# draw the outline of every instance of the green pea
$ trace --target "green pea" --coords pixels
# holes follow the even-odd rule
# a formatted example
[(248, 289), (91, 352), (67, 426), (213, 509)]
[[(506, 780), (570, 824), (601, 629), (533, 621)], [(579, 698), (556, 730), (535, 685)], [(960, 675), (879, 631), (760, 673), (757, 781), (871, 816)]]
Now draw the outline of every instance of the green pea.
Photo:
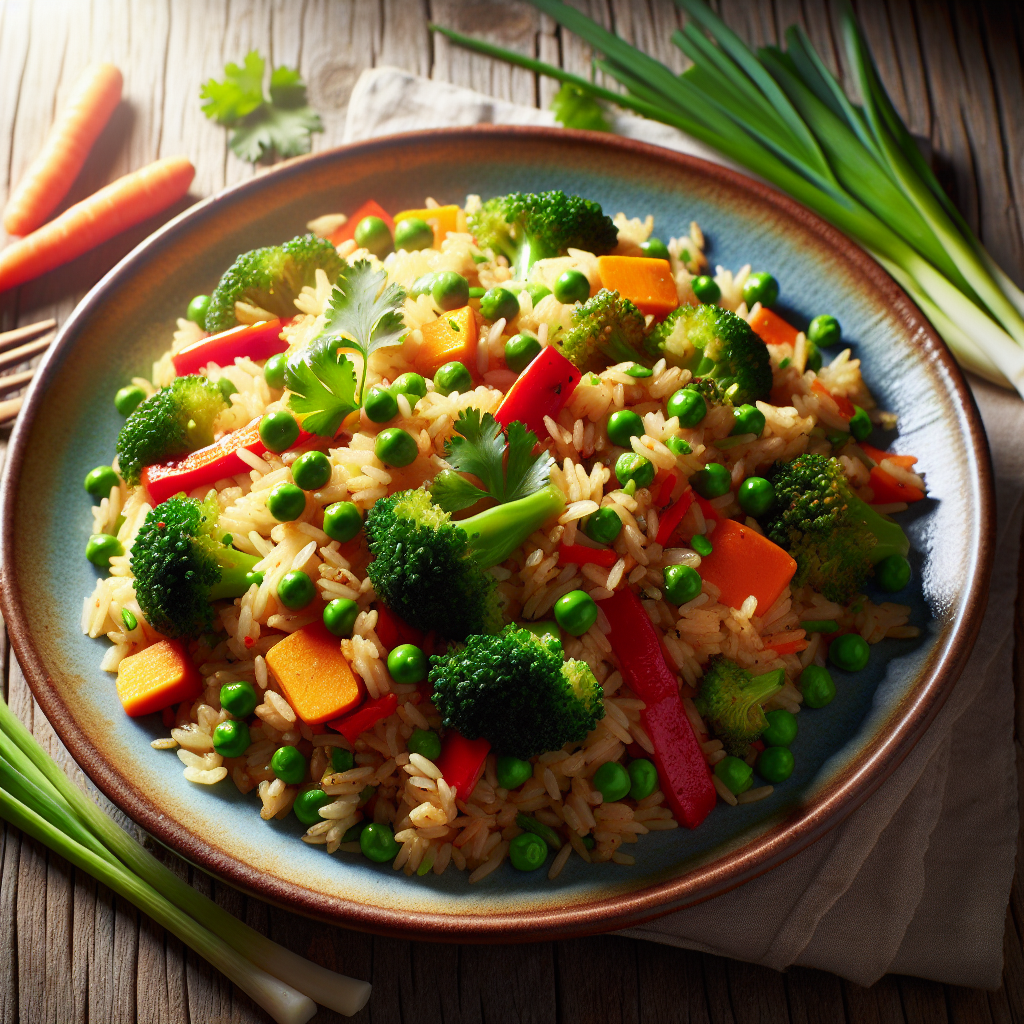
[(360, 848), (364, 856), (377, 863), (385, 863), (394, 860), (398, 853), (399, 846), (395, 839), (391, 827), (382, 823), (370, 823), (364, 828), (359, 837)]
[(440, 738), (434, 730), (415, 729), (406, 742), (407, 750), (411, 753), (416, 753), (435, 763), (440, 756), (442, 747)]
[(119, 414), (126, 416), (130, 415), (142, 401), (146, 399), (146, 391), (137, 385), (128, 385), (118, 390), (115, 395), (114, 402), (115, 408)]
[(119, 485), (120, 479), (117, 473), (110, 466), (99, 466), (88, 472), (84, 480), (84, 486), (87, 493), (97, 499), (108, 497), (112, 488)]
[(367, 416), (372, 422), (383, 423), (393, 419), (398, 413), (398, 402), (391, 390), (381, 385), (374, 385), (368, 389), (363, 404)]
[(413, 372), (407, 372), (402, 374), (392, 382), (390, 389), (394, 395), (404, 394), (412, 400), (410, 404), (415, 406), (417, 400), (424, 397), (427, 391), (425, 379), (420, 374)]
[(246, 573), (244, 579), (247, 589), (254, 584), (258, 586), (262, 585), (265, 577), (265, 572), (253, 570)]
[(444, 397), (452, 393), (463, 393), (469, 391), (472, 386), (472, 378), (469, 370), (462, 362), (453, 361), (445, 364), (436, 371), (433, 379), (435, 391)]
[(469, 286), (466, 278), (454, 271), (445, 271), (437, 274), (431, 288), (431, 295), (436, 305), (443, 311), (448, 311), (464, 307), (469, 301)]
[(403, 644), (391, 649), (387, 659), (388, 672), (398, 684), (415, 684), (426, 678), (428, 667), (426, 656), (420, 648), (413, 644)]
[(259, 433), (261, 440), (267, 449), (275, 453), (279, 453), (289, 448), (297, 441), (300, 431), (298, 423), (293, 415), (287, 411), (282, 409), (264, 415), (260, 422)]
[(653, 462), (631, 451), (619, 456), (615, 464), (615, 472), (616, 478), (621, 486), (626, 486), (629, 482), (633, 482), (636, 488), (648, 487), (655, 480), (656, 472)]
[(601, 765), (595, 773), (592, 779), (593, 786), (601, 792), (605, 802), (613, 802), (623, 799), (628, 793), (632, 784), (629, 774), (621, 764), (612, 760)]
[(307, 498), (301, 488), (291, 483), (279, 483), (271, 491), (267, 499), (266, 506), (271, 515), (280, 522), (287, 522), (296, 520), (304, 513)]
[(672, 436), (664, 441), (665, 445), (676, 457), (693, 453), (690, 443), (678, 436)]
[(480, 286), (471, 286), (469, 289), (469, 299), (482, 299), (488, 290)]
[(90, 536), (86, 548), (86, 558), (95, 565), (104, 569), (109, 568), (111, 558), (124, 554), (124, 548), (115, 536), (101, 533)]
[(323, 530), (331, 539), (345, 543), (356, 537), (362, 529), (362, 514), (354, 503), (346, 501), (339, 501), (328, 506), (324, 511), (324, 517)]
[(400, 428), (388, 428), (378, 433), (374, 446), (374, 453), (379, 460), (386, 465), (400, 468), (411, 464), (418, 457), (418, 448), (416, 442), (409, 433)]
[(909, 583), (911, 576), (911, 567), (909, 562), (903, 555), (893, 554), (881, 560), (874, 568), (874, 579), (879, 588), (885, 592), (894, 593), (904, 589)]
[(734, 424), (730, 432), (731, 437), (746, 434), (754, 434), (759, 438), (766, 426), (766, 416), (753, 405), (745, 404), (734, 409)]
[(574, 590), (564, 595), (557, 600), (554, 607), (554, 615), (559, 627), (574, 636), (579, 636), (587, 632), (596, 622), (598, 614), (597, 606), (589, 594), (581, 590)]
[(645, 758), (639, 758), (630, 762), (627, 770), (630, 780), (629, 798), (636, 800), (641, 800), (652, 794), (658, 786), (658, 774), (655, 765), (649, 760)]
[(533, 768), (529, 761), (523, 760), (509, 756), (501, 756), (497, 758), (496, 774), (499, 787), (510, 791), (518, 788), (533, 776)]
[(639, 247), (645, 257), (667, 260), (671, 259), (668, 248), (662, 240), (653, 236), (640, 244)]
[(395, 225), (394, 242), (395, 249), (403, 249), (409, 252), (432, 248), (434, 241), (434, 233), (430, 225), (420, 218), (407, 218), (400, 221)]
[(629, 448), (631, 438), (643, 436), (644, 426), (641, 417), (632, 410), (622, 409), (614, 412), (607, 419), (607, 434), (612, 443), (620, 447)]
[(347, 638), (351, 637), (355, 622), (359, 612), (359, 608), (356, 602), (350, 599), (338, 598), (331, 601), (325, 606), (323, 614), (323, 621), (326, 628), (335, 636)]
[(333, 773), (343, 773), (350, 770), (354, 767), (354, 755), (352, 751), (341, 747), (333, 747), (331, 755), (331, 768)]
[(713, 546), (710, 540), (704, 534), (695, 534), (692, 538), (690, 543), (693, 550), (702, 557), (707, 557), (713, 552)]
[(680, 427), (691, 428), (696, 427), (704, 418), (707, 413), (707, 406), (704, 397), (694, 389), (684, 388), (675, 392), (669, 399), (667, 405), (668, 417), (679, 417)]
[(857, 633), (848, 633), (835, 638), (830, 644), (829, 653), (829, 659), (834, 666), (844, 671), (855, 672), (862, 670), (868, 663), (870, 651), (867, 641)]
[(867, 412), (859, 406), (855, 406), (855, 414), (850, 420), (849, 424), (850, 432), (857, 441), (863, 441), (868, 439), (872, 432), (873, 425)]
[(230, 396), (238, 392), (237, 386), (226, 377), (220, 377), (216, 383), (219, 391), (226, 402), (230, 403)]
[(791, 777), (794, 767), (794, 756), (788, 748), (781, 746), (773, 746), (765, 749), (759, 756), (756, 763), (758, 773), (769, 783), (780, 783)]
[(125, 608), (121, 612), (121, 618), (124, 625), (128, 631), (132, 631), (136, 629), (138, 625), (137, 617), (129, 609)]
[(841, 339), (841, 328), (839, 322), (833, 315), (819, 315), (812, 319), (806, 333), (807, 339), (820, 347), (830, 347), (839, 343)]
[(304, 572), (296, 570), (286, 573), (278, 583), (277, 595), (282, 604), (290, 610), (299, 610), (306, 607), (316, 596), (316, 587), (309, 575)]
[(409, 295), (415, 299), (421, 295), (430, 293), (437, 272), (429, 272), (416, 279), (410, 287)]
[(534, 307), (544, 298), (552, 293), (548, 287), (538, 282), (530, 282), (525, 285), (523, 289), (530, 297)]
[(805, 343), (805, 369), (814, 371), (816, 373), (821, 370), (823, 363), (822, 355), (819, 348), (814, 342), (807, 340)]
[(241, 757), (250, 744), (250, 736), (248, 727), (245, 722), (230, 719), (219, 723), (214, 730), (212, 739), (215, 752), (227, 758)]
[(268, 387), (277, 390), (282, 390), (285, 385), (285, 375), (287, 360), (285, 353), (279, 353), (268, 358), (263, 367), (263, 374)]
[(369, 216), (363, 218), (355, 228), (354, 239), (359, 248), (365, 248), (381, 260), (393, 250), (393, 242), (391, 233), (386, 224), (380, 217)]
[(761, 735), (762, 742), (768, 747), (788, 747), (796, 737), (798, 730), (797, 716), (788, 711), (780, 709), (765, 713), (768, 726)]
[(485, 318), (493, 323), (500, 319), (511, 320), (519, 314), (519, 305), (517, 297), (509, 290), (500, 286), (496, 286), (486, 291), (480, 299), (480, 312)]
[(724, 495), (731, 489), (731, 472), (724, 466), (717, 463), (708, 463), (703, 470), (699, 471), (691, 477), (691, 484), (694, 490), (702, 497), (709, 500)]
[(505, 345), (504, 354), (507, 367), (515, 373), (521, 373), (534, 360), (541, 350), (540, 342), (535, 336), (527, 332), (520, 332), (508, 339)]
[(192, 298), (188, 305), (186, 313), (186, 319), (196, 323), (201, 327), (205, 327), (205, 319), (211, 300), (211, 295), (200, 294)]
[(721, 290), (714, 278), (706, 275), (701, 275), (691, 279), (691, 286), (698, 301), (704, 304), (713, 304), (717, 303), (721, 296)]
[(567, 303), (584, 302), (590, 297), (590, 284), (587, 276), (577, 270), (567, 270), (556, 279), (553, 290), (555, 297), (559, 302)]
[(605, 506), (590, 515), (584, 525), (584, 532), (591, 539), (600, 544), (611, 545), (618, 537), (622, 528), (622, 521), (612, 508)]
[(288, 785), (296, 785), (302, 782), (305, 777), (307, 769), (306, 759), (295, 746), (281, 746), (272, 755), (270, 766), (276, 777)]
[(323, 820), (319, 814), (319, 809), (334, 799), (318, 788), (314, 788), (303, 791), (297, 795), (292, 808), (296, 818), (304, 825), (309, 826), (316, 824)]
[(714, 773), (726, 786), (733, 794), (738, 795), (751, 787), (753, 779), (753, 769), (742, 760), (732, 756), (727, 756), (714, 766)]
[(254, 687), (246, 680), (224, 684), (221, 688), (219, 695), (221, 706), (236, 718), (245, 718), (252, 714), (259, 702)]
[(332, 472), (332, 467), (328, 456), (321, 451), (308, 451), (301, 455), (292, 465), (292, 475), (296, 484), (305, 491), (315, 491), (325, 486), (331, 478)]
[(523, 832), (512, 840), (509, 847), (509, 860), (513, 867), (521, 871), (532, 871), (542, 867), (547, 857), (548, 845), (542, 838), (530, 832)]
[(805, 706), (814, 709), (824, 707), (832, 701), (836, 694), (836, 687), (829, 672), (822, 667), (815, 665), (810, 665), (802, 671), (798, 681), (804, 698), (803, 702)]
[(737, 491), (737, 500), (740, 507), (746, 514), (755, 517), (761, 516), (771, 509), (775, 501), (774, 487), (770, 481), (762, 477), (753, 476), (745, 479), (740, 485)]
[(763, 306), (769, 307), (775, 304), (779, 295), (779, 284), (771, 274), (764, 272), (750, 273), (743, 286), (742, 297), (749, 308), (759, 301)]
[(664, 583), (663, 592), (668, 601), (678, 606), (695, 599), (702, 592), (702, 579), (697, 571), (693, 567), (682, 565), (669, 565), (664, 570)]

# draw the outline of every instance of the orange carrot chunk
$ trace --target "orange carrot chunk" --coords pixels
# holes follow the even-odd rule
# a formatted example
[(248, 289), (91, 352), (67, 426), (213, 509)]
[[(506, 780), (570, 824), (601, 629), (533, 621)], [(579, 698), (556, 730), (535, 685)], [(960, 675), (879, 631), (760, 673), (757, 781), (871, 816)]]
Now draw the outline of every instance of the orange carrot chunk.
[(777, 345), (795, 345), (798, 331), (782, 318), (770, 309), (762, 306), (751, 318), (749, 322), (751, 328), (766, 344)]
[(119, 697), (129, 717), (137, 717), (160, 711), (181, 702), (191, 702), (199, 696), (203, 689), (201, 677), (186, 650), (178, 640), (165, 639), (137, 653), (123, 658), (119, 665), (116, 684)]
[(315, 622), (294, 632), (270, 649), (265, 660), (280, 685), (283, 694), (302, 721), (308, 724), (319, 724), (338, 717), (355, 706), (363, 697), (363, 682), (355, 675), (340, 648), (340, 641), (320, 622)]
[(869, 485), (874, 493), (873, 504), (888, 504), (901, 502), (912, 503), (922, 500), (926, 497), (925, 493), (913, 484), (909, 484), (899, 481), (879, 465), (870, 470)]
[(679, 305), (678, 296), (668, 260), (643, 257), (602, 256), (598, 258), (599, 274), (603, 288), (615, 291), (632, 302), (646, 315), (651, 314), (660, 320)]
[(75, 84), (67, 103), (53, 124), (41, 151), (30, 165), (8, 201), (4, 211), (4, 229), (12, 235), (26, 235), (42, 224), (66, 194), (78, 175), (94, 143), (120, 101), (123, 81), (121, 73), (114, 64), (104, 63), (87, 67)]
[[(460, 230), (459, 222), (461, 211), (460, 207), (456, 205), (448, 205), (440, 207), (405, 210), (398, 213), (393, 217), (396, 225), (402, 220), (416, 218), (424, 221), (432, 226), (434, 234), (434, 248), (440, 249), (442, 242), (446, 239), (448, 232), (456, 232)], [(461, 230), (465, 230), (464, 222)]]
[(786, 551), (749, 527), (729, 519), (721, 519), (709, 538), (713, 546), (713, 553), (702, 558), (699, 571), (704, 580), (716, 586), (721, 591), (720, 602), (738, 609), (751, 594), (757, 599), (756, 614), (763, 615), (775, 602), (794, 576), (798, 564)]
[(421, 329), (423, 343), (413, 359), (416, 367), (422, 375), (432, 377), (438, 368), (450, 361), (457, 360), (467, 365), (471, 371), (475, 368), (478, 334), (476, 318), (471, 306), (467, 306), (441, 315), (438, 319), (427, 323)]

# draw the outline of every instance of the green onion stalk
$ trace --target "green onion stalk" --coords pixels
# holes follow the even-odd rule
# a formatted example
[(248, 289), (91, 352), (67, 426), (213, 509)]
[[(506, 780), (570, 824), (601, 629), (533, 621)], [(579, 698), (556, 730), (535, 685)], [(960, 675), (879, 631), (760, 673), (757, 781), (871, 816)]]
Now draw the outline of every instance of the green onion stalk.
[(587, 42), (601, 56), (592, 63), (626, 89), (618, 93), (571, 72), (440, 26), (430, 26), (459, 45), (574, 85), (593, 97), (676, 127), (761, 176), (809, 207), (859, 243), (885, 267), (918, 304), (965, 368), (1024, 395), (1024, 295), (995, 263), (939, 185), (887, 95), (855, 17), (847, 5), (842, 21), (844, 40), (863, 106), (853, 104), (800, 29), (794, 26), (786, 33), (787, 50), (767, 46), (755, 53), (701, 0), (675, 0), (691, 17), (685, 28), (672, 34), (672, 41), (693, 63), (681, 76), (560, 0), (530, 0), (533, 5)]
[(124, 897), (200, 954), (260, 1004), (280, 1024), (301, 1024), (315, 1014), (317, 1002), (349, 1017), (360, 1011), (369, 999), (371, 985), (327, 970), (281, 946), (251, 928), (187, 884), (131, 838), (65, 775), (8, 707), (0, 699), (0, 816), (35, 838)]

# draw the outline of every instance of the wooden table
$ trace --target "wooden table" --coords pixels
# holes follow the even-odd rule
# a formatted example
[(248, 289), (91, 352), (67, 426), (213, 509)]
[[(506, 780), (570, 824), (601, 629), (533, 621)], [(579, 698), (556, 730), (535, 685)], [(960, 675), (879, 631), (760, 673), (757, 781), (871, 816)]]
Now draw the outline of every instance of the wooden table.
[[(478, 33), (585, 72), (587, 53), (526, 4), (462, 0), (233, 0), (99, 0), (95, 3), (0, 1), (0, 202), (33, 156), (79, 69), (92, 60), (113, 60), (125, 73), (126, 95), (71, 194), (78, 200), (113, 178), (159, 156), (186, 153), (198, 167), (192, 194), (204, 197), (255, 172), (228, 152), (225, 132), (202, 117), (198, 97), (199, 84), (252, 49), (301, 70), (326, 130), (314, 140), (317, 150), (340, 142), (349, 91), (363, 67), (390, 63), (522, 103), (548, 103), (553, 83), (455, 50), (426, 31), (428, 19)], [(370, 937), (322, 926), (249, 899), (166, 856), (168, 863), (251, 924), (310, 958), (375, 983), (373, 999), (359, 1019), (378, 1022), (715, 1022), (876, 1022), (1000, 1024), (1024, 1021), (1024, 902), (1019, 872), (1006, 919), (1004, 987), (995, 994), (891, 976), (867, 990), (820, 971), (795, 969), (786, 974), (721, 958), (613, 937), (497, 948), (430, 945)], [(216, 971), (111, 893), (16, 831), (5, 827), (0, 840), (0, 1022), (247, 1022), (268, 1019)], [(1022, 5), (922, 0), (862, 0), (858, 8), (887, 86), (913, 131), (931, 141), (944, 182), (999, 262), (1020, 282), (1024, 279), (1024, 82), (1022, 74)], [(157, 224), (148, 224), (37, 282), (0, 297), (0, 331), (51, 316), (63, 320), (92, 283)], [(814, 43), (833, 66), (841, 52), (825, 5), (794, 0), (721, 0), (726, 18), (745, 39), (761, 45), (795, 20), (805, 24)], [(581, 6), (681, 71), (680, 55), (667, 40), (680, 17), (669, 0), (582, 0)], [(77, 771), (32, 700), (12, 653), (1, 638), (7, 699), (53, 754)], [(337, 1019), (321, 1010), (317, 1023)], [(111, 807), (121, 824), (139, 831)]]

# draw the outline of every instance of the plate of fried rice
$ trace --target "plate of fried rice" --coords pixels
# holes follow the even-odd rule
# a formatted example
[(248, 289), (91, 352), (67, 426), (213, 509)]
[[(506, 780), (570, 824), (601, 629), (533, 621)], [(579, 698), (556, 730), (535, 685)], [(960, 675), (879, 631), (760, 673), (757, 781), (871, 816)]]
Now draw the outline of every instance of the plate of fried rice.
[(902, 290), (862, 251), (793, 201), (732, 171), (631, 141), (563, 130), (480, 127), (395, 136), (290, 161), (186, 211), (137, 248), (76, 308), (38, 374), (12, 442), (3, 494), (3, 612), (26, 677), (58, 734), (99, 787), (154, 836), (203, 868), (281, 905), (342, 924), (411, 937), (538, 938), (626, 926), (722, 892), (796, 854), (866, 798), (909, 751), (952, 687), (979, 628), (992, 553), (991, 471), (978, 411), (949, 353)]

